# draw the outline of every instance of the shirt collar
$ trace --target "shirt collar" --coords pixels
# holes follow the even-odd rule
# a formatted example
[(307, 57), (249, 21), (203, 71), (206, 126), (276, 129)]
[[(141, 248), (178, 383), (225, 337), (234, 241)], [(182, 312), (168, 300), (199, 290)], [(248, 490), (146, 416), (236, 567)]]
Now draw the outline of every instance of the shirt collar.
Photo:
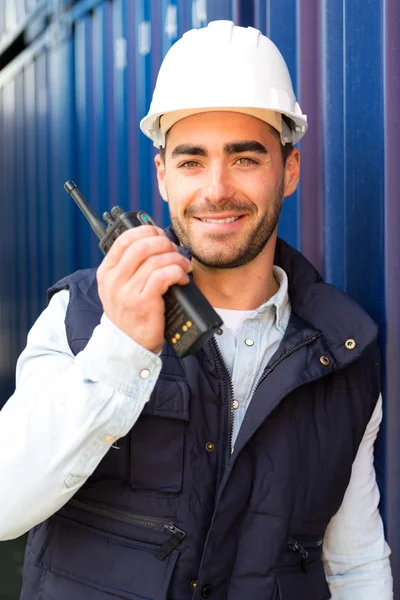
[(274, 277), (278, 284), (279, 288), (275, 295), (259, 307), (256, 312), (259, 316), (264, 313), (271, 307), (275, 307), (276, 313), (276, 325), (280, 332), (284, 334), (289, 320), (291, 311), (288, 290), (288, 278), (286, 272), (280, 267), (273, 265), (273, 271)]

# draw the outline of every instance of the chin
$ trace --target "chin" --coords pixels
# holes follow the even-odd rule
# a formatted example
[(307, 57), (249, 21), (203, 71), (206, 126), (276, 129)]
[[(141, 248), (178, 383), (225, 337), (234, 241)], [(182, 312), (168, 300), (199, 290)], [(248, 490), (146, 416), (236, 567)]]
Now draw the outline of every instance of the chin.
[(193, 253), (194, 258), (202, 265), (208, 268), (219, 269), (229, 269), (236, 268), (242, 266), (248, 262), (246, 259), (241, 256), (235, 257), (231, 255), (224, 257), (219, 253), (214, 255), (208, 255)]

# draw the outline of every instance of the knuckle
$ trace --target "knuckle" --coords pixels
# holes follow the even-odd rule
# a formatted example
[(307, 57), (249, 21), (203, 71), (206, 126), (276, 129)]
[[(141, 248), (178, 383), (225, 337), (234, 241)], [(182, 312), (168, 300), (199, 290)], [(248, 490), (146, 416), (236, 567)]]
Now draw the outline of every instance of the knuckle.
[(134, 253), (135, 251), (135, 256), (139, 259), (152, 254), (152, 245), (151, 241), (148, 238), (144, 238), (137, 242), (135, 246)]
[(171, 278), (176, 279), (174, 278), (179, 278), (186, 273), (184, 271), (182, 268), (179, 264), (172, 264), (169, 268), (168, 273)]

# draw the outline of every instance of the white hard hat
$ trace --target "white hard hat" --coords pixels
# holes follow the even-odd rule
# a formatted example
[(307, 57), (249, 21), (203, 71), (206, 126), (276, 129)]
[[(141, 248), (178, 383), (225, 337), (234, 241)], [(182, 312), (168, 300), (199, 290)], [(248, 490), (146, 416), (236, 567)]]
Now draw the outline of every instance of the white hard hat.
[[(255, 28), (235, 26), (232, 21), (213, 21), (206, 28), (189, 30), (170, 48), (161, 65), (148, 115), (141, 120), (140, 126), (143, 133), (153, 140), (154, 145), (158, 148), (165, 146), (165, 134), (178, 120), (197, 113), (220, 110), (246, 113), (265, 121), (280, 132), (282, 144), (299, 142), (307, 130), (307, 118), (296, 101), (288, 68), (280, 52), (272, 41)], [(282, 118), (283, 114), (290, 119), (291, 127)]]

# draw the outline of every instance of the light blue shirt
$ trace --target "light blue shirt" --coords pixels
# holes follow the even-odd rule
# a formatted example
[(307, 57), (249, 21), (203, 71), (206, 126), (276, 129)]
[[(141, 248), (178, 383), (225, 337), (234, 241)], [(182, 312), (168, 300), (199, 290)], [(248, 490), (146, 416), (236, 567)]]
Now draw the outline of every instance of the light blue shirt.
[[(8, 491), (0, 495), (0, 540), (14, 539), (50, 516), (69, 501), (92, 473), (107, 452), (117, 452), (115, 442), (132, 428), (153, 390), (161, 369), (161, 359), (140, 346), (119, 329), (104, 315), (84, 350), (74, 357), (67, 342), (64, 321), (69, 299), (68, 291), (61, 291), (54, 296), (29, 333), (27, 346), (17, 362), (16, 391), (0, 413), (0, 489)], [(393, 600), (389, 553), (378, 508), (379, 496), (373, 463), (373, 447), (382, 417), (382, 403), (379, 399), (353, 465), (351, 479), (341, 507), (328, 526), (323, 543), (323, 561), (333, 600)], [(238, 316), (225, 311), (226, 324), (222, 335), (216, 337), (232, 377), (237, 407), (234, 422), (234, 433), (236, 437), (260, 373), (280, 343), (290, 315), (290, 305), (287, 293), (287, 278), (283, 271), (275, 269), (275, 274), (280, 286), (278, 293), (257, 310), (245, 315), (237, 329)]]
[(233, 407), (234, 413), (233, 443), (234, 443), (257, 384), (270, 359), (279, 347), (290, 318), (291, 310), (288, 294), (288, 280), (285, 271), (275, 265), (274, 275), (279, 287), (277, 293), (256, 310), (250, 311), (240, 311), (215, 308), (224, 322), (220, 334), (215, 336), (221, 352), (232, 379), (234, 394)]

